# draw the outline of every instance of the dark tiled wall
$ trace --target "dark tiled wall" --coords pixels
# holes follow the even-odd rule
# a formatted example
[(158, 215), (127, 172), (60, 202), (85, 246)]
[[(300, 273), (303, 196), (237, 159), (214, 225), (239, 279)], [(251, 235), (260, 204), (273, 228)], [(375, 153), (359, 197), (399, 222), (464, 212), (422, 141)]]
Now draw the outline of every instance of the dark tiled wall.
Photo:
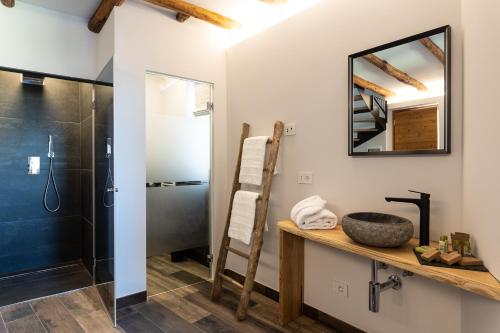
[(93, 108), (92, 98), (93, 86), (90, 84), (80, 84), (80, 102), (81, 136), (81, 207), (82, 233), (82, 259), (84, 264), (89, 272), (93, 271), (94, 244), (93, 243), (93, 221), (94, 219), (93, 204), (93, 139), (92, 141), (93, 133), (92, 129), (93, 127), (94, 117), (92, 112)]
[[(80, 259), (82, 255), (82, 238), (85, 233), (82, 224), (82, 212), (87, 215), (89, 209), (82, 206), (82, 192), (81, 184), (89, 181), (81, 172), (82, 158), (81, 138), (85, 131), (81, 125), (80, 102), (80, 83), (46, 78), (44, 86), (21, 85), (19, 74), (7, 72), (0, 72), (0, 276), (17, 272), (38, 269)], [(48, 134), (54, 135), (55, 158), (54, 162), (55, 176), (61, 199), (61, 209), (56, 213), (48, 213), (43, 206), (43, 195), (48, 173)], [(27, 156), (41, 156), (41, 175), (27, 175)], [(54, 205), (55, 199), (52, 188), (50, 190), (49, 203)]]

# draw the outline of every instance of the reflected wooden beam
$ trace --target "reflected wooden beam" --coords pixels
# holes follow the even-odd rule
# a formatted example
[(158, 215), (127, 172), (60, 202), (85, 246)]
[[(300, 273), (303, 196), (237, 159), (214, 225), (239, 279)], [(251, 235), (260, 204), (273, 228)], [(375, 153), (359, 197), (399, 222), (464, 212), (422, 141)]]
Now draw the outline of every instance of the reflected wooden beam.
[(9, 8), (13, 8), (15, 5), (15, 0), (1, 0), (1, 3), (5, 6)]
[(207, 22), (225, 29), (232, 29), (241, 27), (241, 24), (234, 20), (204, 8), (192, 4), (182, 0), (143, 0), (154, 5), (178, 12), (184, 15), (190, 16)]
[(395, 93), (390, 90), (364, 79), (356, 75), (353, 75), (353, 83), (365, 89), (368, 89), (376, 93), (385, 97), (390, 97), (395, 95)]
[(443, 65), (445, 62), (445, 55), (443, 51), (440, 47), (435, 44), (430, 38), (427, 37), (425, 38), (420, 39), (421, 44), (427, 48)]
[(115, 6), (119, 6), (123, 4), (124, 0), (102, 0), (93, 15), (90, 19), (88, 23), (88, 29), (95, 33), (99, 33), (105, 24)]
[(408, 85), (412, 86), (421, 91), (426, 91), (427, 87), (421, 82), (404, 72), (388, 63), (387, 61), (381, 59), (373, 54), (363, 56), (363, 60), (364, 59), (380, 69), (387, 74), (391, 76), (401, 82)]

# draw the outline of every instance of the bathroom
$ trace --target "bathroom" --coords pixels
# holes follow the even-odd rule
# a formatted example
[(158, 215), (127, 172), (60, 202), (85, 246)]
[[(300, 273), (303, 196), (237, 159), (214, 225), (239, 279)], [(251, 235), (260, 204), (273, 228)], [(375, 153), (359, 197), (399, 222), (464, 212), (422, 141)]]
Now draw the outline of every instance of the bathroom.
[[(492, 0), (392, 1), (292, 0), (272, 6), (261, 0), (187, 1), (238, 21), (243, 27), (230, 32), (191, 16), (182, 23), (176, 20), (176, 11), (158, 9), (148, 1), (128, 0), (115, 8), (98, 34), (88, 31), (88, 22), (100, 1), (90, 1), (90, 10), (77, 9), (76, 2), (48, 2), (33, 0), (18, 0), (11, 9), (0, 4), (0, 27), (10, 32), (3, 37), (0, 67), (46, 74), (48, 88), (53, 75), (81, 80), (91, 85), (112, 57), (113, 66), (113, 92), (112, 173), (114, 184), (114, 243), (107, 243), (114, 251), (114, 295), (119, 309), (148, 298), (148, 191), (147, 182), (202, 180), (198, 179), (148, 179), (147, 152), (147, 73), (158, 73), (213, 85), (210, 182), (208, 208), (210, 224), (208, 242), (213, 259), (211, 266), (213, 279), (226, 223), (242, 127), (245, 122), (251, 125), (251, 136), (272, 136), (276, 120), (294, 127), (295, 135), (282, 135), (267, 217), (269, 231), (265, 232), (255, 281), (259, 290), (251, 300), (275, 302), (280, 288), (280, 230), (277, 222), (289, 219), (292, 207), (307, 196), (320, 195), (338, 218), (357, 211), (379, 212), (403, 217), (413, 221), (415, 238), (419, 236), (420, 210), (416, 205), (385, 201), (385, 197), (420, 198), (408, 189), (430, 193), (430, 240), (458, 231), (471, 234), (473, 248), (494, 277), (500, 278), (498, 228), (495, 208), (500, 197), (497, 190), (499, 158), (496, 153), (498, 113), (490, 104), (498, 85), (497, 60), (500, 52), (495, 34), (498, 29), (498, 4)], [(349, 55), (445, 26), (451, 26), (449, 96), (449, 153), (386, 156), (382, 154), (358, 156), (349, 151)], [(372, 259), (306, 240), (304, 246), (304, 302), (309, 317), (335, 319), (365, 332), (497, 332), (499, 327), (499, 302), (418, 274), (403, 277), (404, 269), (391, 266), (377, 274), (381, 283), (394, 273), (403, 279), (402, 289), (381, 292), (379, 313), (369, 311), (369, 283), (372, 271)], [(242, 323), (233, 318), (239, 295), (224, 294), (221, 302), (212, 304), (202, 281), (196, 280), (194, 285), (180, 290), (184, 307), (190, 311), (189, 323), (207, 332), (209, 323), (229, 323), (237, 331), (265, 331), (263, 322), (276, 322), (277, 311), (268, 303), (256, 305), (251, 310), (259, 314)], [(19, 202), (14, 194), (32, 201), (44, 218), (52, 216), (43, 207), (43, 195), (48, 169), (48, 131), (38, 134), (36, 151), (19, 150), (22, 154), (13, 172), (37, 182), (37, 189), (19, 188), (7, 202)], [(79, 154), (57, 139), (54, 143), (56, 183), (61, 194), (61, 214), (68, 200), (83, 202), (82, 182), (78, 193), (67, 189), (68, 182), (58, 159), (70, 152), (76, 160)], [(96, 205), (102, 201), (102, 182), (106, 182), (106, 141), (95, 137), (95, 159), (102, 159), (103, 173), (92, 192)], [(244, 277), (248, 262), (231, 252), (225, 267)], [(133, 333), (133, 319), (149, 326), (147, 307), (130, 313), (123, 324)], [(182, 309), (165, 293), (155, 297), (162, 306), (180, 316)], [(76, 255), (69, 260), (82, 260), (83, 232), (70, 234)], [(27, 175), (28, 156), (40, 156), (41, 175)], [(1, 130), (0, 150), (4, 142), (23, 142), (16, 137), (30, 137), (29, 131), (16, 132), (15, 136)], [(251, 248), (239, 243), (233, 247), (247, 254)], [(87, 171), (81, 163), (70, 167), (82, 174)], [(298, 176), (309, 175), (311, 182), (298, 184)], [(216, 312), (223, 302), (229, 303), (229, 310)], [(69, 216), (82, 216), (85, 211), (76, 209)], [(338, 286), (347, 286), (347, 293), (339, 293)], [(74, 126), (81, 126), (82, 118), (75, 118)], [(14, 209), (2, 210), (1, 214), (14, 214)], [(83, 328), (86, 318), (75, 318)], [(6, 175), (0, 183), (11, 186)], [(160, 309), (157, 301), (150, 310)], [(272, 298), (260, 299), (262, 293)]]

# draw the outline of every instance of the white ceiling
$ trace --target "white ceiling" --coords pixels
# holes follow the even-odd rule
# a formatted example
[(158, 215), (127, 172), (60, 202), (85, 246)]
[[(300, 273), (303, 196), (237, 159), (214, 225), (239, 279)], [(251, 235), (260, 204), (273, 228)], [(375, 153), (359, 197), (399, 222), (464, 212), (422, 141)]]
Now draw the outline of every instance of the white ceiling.
[[(57, 11), (87, 19), (91, 17), (101, 0), (19, 0), (19, 1), (48, 9)], [(256, 1), (258, 0), (190, 0), (189, 2), (226, 15), (237, 12), (239, 8), (250, 2)]]
[(87, 19), (91, 17), (101, 0), (19, 0), (19, 1), (44, 8), (61, 12), (75, 16), (81, 17)]
[[(251, 36), (270, 27), (319, 3), (324, 0), (288, 0), (286, 4), (276, 5), (270, 5), (258, 0), (187, 0), (189, 2), (216, 12), (236, 20), (242, 25), (242, 29), (236, 29), (232, 30), (230, 35), (227, 35), (227, 47)], [(100, 0), (18, 0), (21, 2), (72, 15), (88, 20), (92, 15), (100, 2)], [(152, 6), (142, 0), (125, 0), (131, 2), (143, 3), (148, 6)], [(186, 24), (195, 24), (196, 20), (189, 20)], [(161, 10), (159, 7), (153, 6)]]
[[(354, 74), (383, 87), (395, 92), (396, 96), (389, 98), (389, 103), (409, 99), (423, 98), (433, 96), (441, 96), (444, 92), (444, 66), (435, 56), (418, 41), (409, 43), (398, 46), (375, 53), (376, 56), (386, 61), (424, 84), (428, 87), (428, 91), (421, 92), (412, 87), (401, 82), (390, 76), (364, 59), (358, 58), (354, 59)], [(444, 50), (444, 32), (430, 37), (438, 47)]]

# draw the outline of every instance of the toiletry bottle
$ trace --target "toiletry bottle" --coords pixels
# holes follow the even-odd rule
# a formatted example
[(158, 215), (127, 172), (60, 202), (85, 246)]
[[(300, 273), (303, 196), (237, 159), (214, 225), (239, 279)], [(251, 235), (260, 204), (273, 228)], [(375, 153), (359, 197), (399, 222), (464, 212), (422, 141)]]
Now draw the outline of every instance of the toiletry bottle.
[(439, 244), (439, 251), (444, 254), (444, 253), (448, 253), (448, 237), (445, 235), (444, 235), (440, 237)]
[(464, 241), (463, 254), (465, 256), (472, 256), (472, 253), (470, 241), (466, 240), (468, 241)]

